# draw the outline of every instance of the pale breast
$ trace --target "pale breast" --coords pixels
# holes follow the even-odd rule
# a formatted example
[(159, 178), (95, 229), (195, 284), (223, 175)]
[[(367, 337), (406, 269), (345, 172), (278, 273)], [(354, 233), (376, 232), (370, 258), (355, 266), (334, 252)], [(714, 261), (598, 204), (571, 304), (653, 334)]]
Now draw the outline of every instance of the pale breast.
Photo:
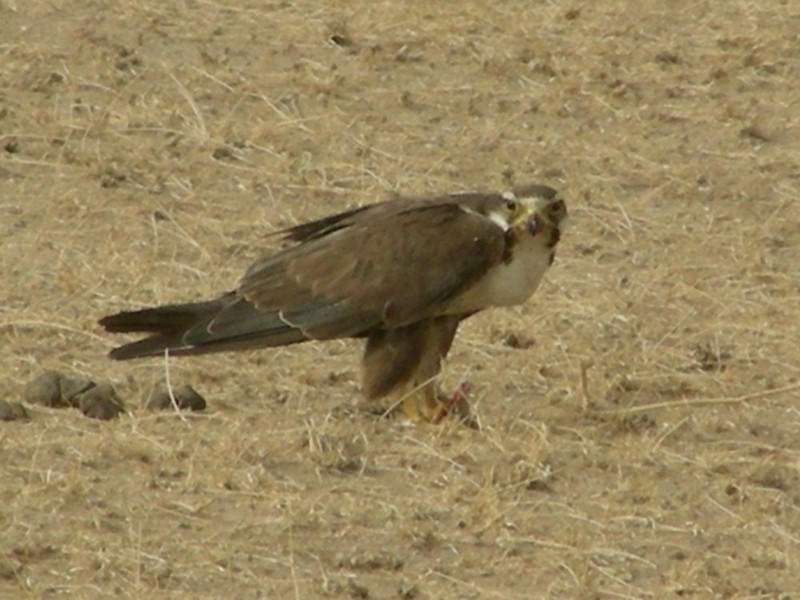
[(551, 262), (551, 249), (547, 247), (543, 236), (537, 236), (523, 241), (515, 246), (512, 260), (507, 263), (501, 263), (489, 271), (480, 281), (454, 301), (447, 312), (451, 314), (476, 311), (484, 308), (516, 305), (524, 302), (535, 292)]

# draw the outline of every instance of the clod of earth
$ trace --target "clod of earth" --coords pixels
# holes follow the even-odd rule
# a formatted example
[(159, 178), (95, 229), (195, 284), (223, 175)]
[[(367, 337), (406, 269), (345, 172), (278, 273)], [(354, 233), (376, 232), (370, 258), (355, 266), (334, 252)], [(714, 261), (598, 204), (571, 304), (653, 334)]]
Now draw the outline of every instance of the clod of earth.
[(29, 419), (29, 414), (26, 408), (20, 402), (9, 402), (4, 400), (0, 400), (0, 421), (6, 421), (25, 420)]
[[(191, 386), (187, 384), (173, 390), (173, 396), (178, 409), (185, 410), (200, 411), (206, 409), (206, 400)], [(144, 405), (147, 410), (169, 410), (174, 408), (172, 399), (168, 390), (165, 386), (161, 385), (154, 387), (144, 399)]]
[(125, 412), (124, 403), (118, 395), (112, 385), (108, 383), (101, 383), (91, 388), (79, 395), (79, 408), (84, 415), (88, 417), (103, 420), (109, 420), (117, 417), (120, 413)]
[(24, 391), (24, 397), (29, 403), (55, 408), (77, 407), (79, 403), (78, 396), (96, 385), (92, 380), (71, 378), (56, 371), (47, 370), (28, 383)]

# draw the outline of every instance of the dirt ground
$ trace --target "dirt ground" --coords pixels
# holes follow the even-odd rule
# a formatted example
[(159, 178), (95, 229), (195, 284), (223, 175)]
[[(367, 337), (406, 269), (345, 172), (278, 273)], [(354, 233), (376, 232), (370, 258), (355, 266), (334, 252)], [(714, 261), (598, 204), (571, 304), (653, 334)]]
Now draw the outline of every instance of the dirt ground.
[[(114, 421), (90, 420), (77, 411), (26, 404), (31, 419), (0, 422), (0, 597), (5, 598), (654, 598), (797, 598), (800, 594), (800, 206), (800, 4), (791, 1), (489, 2), (160, 2), (1, 0), (0, 22), (0, 399), (21, 401), (25, 384), (46, 369), (114, 384), (129, 411)], [(531, 180), (553, 185), (567, 198), (572, 220), (543, 288), (522, 308), (486, 312), (463, 325), (442, 379), (445, 390), (469, 379), (481, 431), (454, 425), (415, 427), (359, 412), (359, 343), (341, 342), (171, 361), (171, 384), (191, 384), (206, 397), (208, 409), (190, 414), (145, 411), (140, 398), (166, 375), (163, 359), (114, 364), (105, 353), (131, 337), (106, 335), (95, 322), (104, 314), (156, 303), (197, 300), (231, 288), (252, 259), (274, 246), (271, 230), (347, 207), (402, 195), (504, 188)]]

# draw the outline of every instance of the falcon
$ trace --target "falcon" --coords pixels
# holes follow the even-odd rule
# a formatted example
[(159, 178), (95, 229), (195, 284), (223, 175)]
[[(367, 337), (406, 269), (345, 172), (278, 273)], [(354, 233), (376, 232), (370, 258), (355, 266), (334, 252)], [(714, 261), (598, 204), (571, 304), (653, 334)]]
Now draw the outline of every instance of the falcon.
[(292, 244), (253, 263), (234, 290), (208, 301), (163, 305), (104, 317), (98, 322), (110, 333), (145, 332), (149, 337), (112, 349), (110, 358), (122, 360), (159, 355), (190, 355), (281, 346), (313, 340), (321, 341), (343, 338), (365, 338), (362, 390), (368, 400), (392, 396), (411, 420), (438, 422), (451, 406), (441, 400), (435, 382), (461, 321), (485, 309), (522, 304), (533, 294), (553, 260), (567, 212), (565, 203), (553, 188), (536, 184), (518, 187), (503, 193), (460, 193), (431, 198), (399, 199), (360, 207), (276, 232)]

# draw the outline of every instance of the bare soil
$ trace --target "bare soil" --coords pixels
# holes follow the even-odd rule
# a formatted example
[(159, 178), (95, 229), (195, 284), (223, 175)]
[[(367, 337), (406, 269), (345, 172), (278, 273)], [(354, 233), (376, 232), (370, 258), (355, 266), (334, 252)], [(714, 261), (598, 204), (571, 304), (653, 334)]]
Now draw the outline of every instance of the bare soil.
[[(7, 598), (737, 598), (796, 598), (800, 593), (800, 43), (800, 4), (790, 1), (498, 2), (161, 2), (1, 0), (0, 13), (0, 398), (18, 403), (26, 384), (46, 369), (114, 385), (128, 411), (110, 422), (87, 418), (79, 410), (25, 404), (31, 418), (0, 423), (0, 597)], [(359, 344), (345, 342), (170, 361), (171, 385), (192, 384), (209, 404), (198, 413), (151, 412), (141, 406), (153, 386), (166, 379), (163, 359), (114, 364), (105, 353), (128, 338), (104, 334), (95, 322), (104, 314), (152, 304), (203, 299), (231, 288), (250, 262), (275, 244), (272, 230), (347, 207), (403, 195), (508, 187), (533, 181), (552, 184), (567, 198), (572, 218), (554, 266), (535, 298), (520, 308), (485, 312), (462, 327), (442, 379), (447, 390), (469, 379), (481, 431), (454, 425), (412, 427), (359, 411)]]

